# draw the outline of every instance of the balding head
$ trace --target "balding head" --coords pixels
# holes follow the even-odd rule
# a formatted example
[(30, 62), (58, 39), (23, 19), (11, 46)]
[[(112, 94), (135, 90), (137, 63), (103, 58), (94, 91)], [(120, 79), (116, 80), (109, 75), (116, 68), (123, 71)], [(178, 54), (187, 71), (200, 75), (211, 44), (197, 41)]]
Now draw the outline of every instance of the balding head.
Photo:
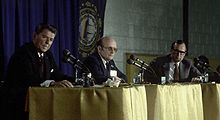
[(106, 60), (108, 61), (113, 59), (114, 56), (117, 51), (117, 45), (115, 40), (111, 37), (107, 36), (108, 37), (104, 37), (100, 39), (97, 43), (97, 50), (100, 55)]

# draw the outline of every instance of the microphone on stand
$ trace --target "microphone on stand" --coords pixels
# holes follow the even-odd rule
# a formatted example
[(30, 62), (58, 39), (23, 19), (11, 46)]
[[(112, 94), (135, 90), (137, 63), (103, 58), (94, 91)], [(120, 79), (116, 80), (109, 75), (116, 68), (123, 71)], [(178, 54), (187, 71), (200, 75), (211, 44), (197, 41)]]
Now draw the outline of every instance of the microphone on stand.
[(137, 63), (133, 60), (132, 59), (128, 59), (127, 62), (129, 64), (135, 65), (136, 66), (140, 68), (141, 70), (138, 74), (136, 78), (135, 76), (135, 79), (134, 83), (144, 83), (143, 76), (145, 70), (146, 70), (148, 69), (144, 67), (143, 64), (141, 65)]
[(142, 60), (138, 58), (137, 58), (132, 54), (131, 56), (130, 54), (130, 59), (134, 60), (132, 61), (137, 61), (141, 63), (142, 65), (149, 66), (147, 63)]
[(80, 60), (74, 57), (69, 50), (65, 49), (63, 51), (63, 55), (68, 58), (72, 60), (73, 60), (73, 61), (75, 64), (80, 63), (78, 64), (83, 64)]
[(128, 64), (132, 64), (140, 68), (140, 69), (147, 70), (145, 66), (144, 68), (144, 66), (137, 63), (133, 60), (132, 59), (128, 59), (127, 62)]
[(69, 50), (65, 49), (63, 51), (63, 61), (67, 63), (69, 63), (75, 67), (81, 69), (83, 72), (90, 73), (89, 69), (78, 59), (73, 56)]
[(63, 51), (63, 61), (69, 63), (74, 67), (79, 69), (82, 70), (83, 74), (82, 72), (82, 77), (84, 81), (83, 81), (82, 85), (85, 87), (93, 86), (94, 84), (94, 82), (92, 78), (91, 77), (91, 73), (89, 69), (78, 59), (73, 56), (70, 52), (69, 50), (65, 49)]
[[(152, 73), (155, 78), (159, 78), (159, 77), (153, 68), (142, 60), (141, 61), (138, 57), (137, 59), (133, 54), (132, 56), (131, 54), (130, 59), (127, 60), (128, 65), (129, 64), (132, 64), (142, 69), (143, 70), (147, 71), (151, 73)], [(140, 63), (142, 64), (138, 64), (137, 62), (134, 61), (138, 61)]]
[(202, 60), (201, 60), (197, 57), (198, 58), (194, 58), (195, 66), (200, 67), (206, 67), (207, 68), (211, 66), (206, 62)]

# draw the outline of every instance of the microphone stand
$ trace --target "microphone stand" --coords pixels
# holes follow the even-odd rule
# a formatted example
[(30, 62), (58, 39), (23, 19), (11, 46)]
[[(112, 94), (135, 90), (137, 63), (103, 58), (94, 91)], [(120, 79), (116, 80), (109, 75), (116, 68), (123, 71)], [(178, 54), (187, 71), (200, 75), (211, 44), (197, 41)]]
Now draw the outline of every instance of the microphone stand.
[(143, 76), (144, 78), (144, 69), (141, 69), (139, 73), (140, 75), (140, 84), (141, 84), (145, 83), (144, 80)]
[[(143, 84), (145, 83), (144, 78), (144, 71), (146, 70), (142, 69), (140, 71), (140, 75), (141, 79), (140, 77), (140, 83)], [(142, 68), (146, 65), (145, 62), (142, 62), (141, 64)]]
[[(71, 58), (67, 56), (67, 57), (64, 58), (64, 62), (70, 63), (72, 65), (73, 69), (75, 68), (76, 70), (76, 74), (75, 72), (76, 79), (77, 77), (78, 71), (81, 70), (82, 72), (82, 77), (83, 81), (78, 81), (81, 83), (78, 83), (84, 87), (87, 87), (94, 86), (94, 82), (91, 77), (91, 73), (87, 67), (78, 60), (77, 59), (75, 63)], [(78, 82), (77, 80), (76, 82)]]
[(89, 73), (82, 73), (82, 77), (84, 81), (83, 82), (83, 87), (89, 87), (95, 85), (93, 84), (92, 84), (90, 76), (89, 78)]
[(145, 82), (143, 78), (144, 76), (144, 72), (145, 70), (144, 69), (140, 69), (140, 70), (136, 76), (135, 74), (135, 77), (133, 79), (133, 83), (136, 84), (144, 84)]
[(133, 82), (136, 83), (138, 83), (143, 84), (144, 82), (143, 75), (144, 77), (144, 71), (148, 69), (145, 67), (145, 63), (143, 62), (140, 64), (136, 63), (134, 60), (130, 59), (129, 60), (128, 58), (127, 63), (130, 64), (137, 66), (139, 69), (140, 67), (140, 70), (137, 76), (135, 77)]
[(81, 66), (82, 76), (83, 81), (82, 85), (83, 87), (87, 87), (94, 86), (94, 82), (91, 76), (91, 72), (89, 70), (86, 66), (82, 64)]

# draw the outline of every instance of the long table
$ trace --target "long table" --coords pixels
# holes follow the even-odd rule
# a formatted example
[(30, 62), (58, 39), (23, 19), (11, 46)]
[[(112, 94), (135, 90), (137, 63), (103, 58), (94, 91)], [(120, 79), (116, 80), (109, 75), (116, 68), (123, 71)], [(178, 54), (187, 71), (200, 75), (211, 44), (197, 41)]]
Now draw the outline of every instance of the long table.
[(131, 87), (129, 86), (127, 87), (111, 88), (107, 87), (97, 88), (29, 88), (29, 120), (147, 120), (147, 108), (145, 88), (144, 86)]
[(219, 120), (220, 118), (220, 104), (219, 106), (220, 98), (219, 94), (220, 90), (220, 84), (181, 84), (159, 85), (149, 84), (151, 85), (134, 85), (121, 87), (115, 88), (117, 87), (100, 87), (82, 88), (78, 87), (74, 88), (50, 88), (30, 87), (29, 90), (28, 100), (29, 120)]
[(204, 116), (204, 120), (220, 120), (220, 84), (203, 84), (202, 87), (203, 96), (203, 100)]
[(146, 86), (146, 90), (148, 106), (148, 119), (151, 120), (203, 120), (203, 112), (202, 95), (201, 86), (199, 85), (186, 85), (176, 84), (174, 85), (148, 85)]

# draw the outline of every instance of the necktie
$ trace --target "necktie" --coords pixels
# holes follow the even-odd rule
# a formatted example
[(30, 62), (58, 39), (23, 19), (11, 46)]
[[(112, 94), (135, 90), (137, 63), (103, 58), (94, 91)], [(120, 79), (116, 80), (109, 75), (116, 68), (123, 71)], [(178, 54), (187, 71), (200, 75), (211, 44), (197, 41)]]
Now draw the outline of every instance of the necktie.
[(174, 79), (174, 65), (172, 65), (171, 67), (170, 65), (169, 72), (169, 81), (173, 81)]
[(108, 74), (109, 77), (110, 75), (110, 73), (111, 67), (109, 62), (106, 62), (106, 70)]
[(178, 81), (179, 79), (179, 68), (177, 64), (178, 63), (173, 64), (175, 65), (174, 72), (174, 80)]
[(40, 55), (39, 60), (39, 67), (40, 77), (44, 79), (44, 62), (43, 55)]

